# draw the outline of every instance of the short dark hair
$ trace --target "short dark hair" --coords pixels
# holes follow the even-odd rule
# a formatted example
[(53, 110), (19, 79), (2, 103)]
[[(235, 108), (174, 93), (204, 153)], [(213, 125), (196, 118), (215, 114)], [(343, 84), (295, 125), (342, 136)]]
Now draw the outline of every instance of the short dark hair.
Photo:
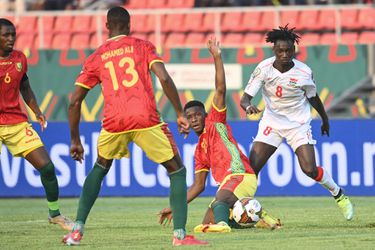
[(110, 27), (119, 26), (122, 28), (127, 28), (129, 24), (130, 20), (130, 15), (128, 11), (124, 8), (119, 6), (118, 6), (111, 8), (107, 13), (107, 21)]
[(287, 23), (287, 25), (283, 27), (279, 26), (279, 29), (274, 29), (271, 31), (267, 32), (266, 37), (266, 42), (274, 43), (275, 44), (278, 40), (287, 41), (289, 40), (293, 42), (293, 44), (296, 43), (298, 44), (301, 37), (293, 30), (295, 30), (295, 26), (294, 28), (289, 28)]
[(192, 100), (185, 104), (184, 108), (184, 112), (186, 112), (187, 109), (193, 107), (198, 106), (196, 107), (201, 107), (204, 111), (205, 109), (205, 107), (203, 103), (197, 100)]
[(4, 18), (0, 18), (0, 28), (3, 26), (11, 26), (15, 27), (13, 23), (9, 20)]

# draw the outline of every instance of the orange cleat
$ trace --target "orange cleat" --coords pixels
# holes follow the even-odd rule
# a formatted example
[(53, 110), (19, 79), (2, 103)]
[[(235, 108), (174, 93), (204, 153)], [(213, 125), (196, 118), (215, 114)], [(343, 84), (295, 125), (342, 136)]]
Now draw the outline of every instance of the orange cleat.
[(186, 235), (186, 237), (184, 239), (180, 240), (175, 237), (173, 239), (173, 246), (190, 245), (207, 245), (208, 243), (207, 241), (203, 241), (195, 239), (196, 238), (192, 235)]

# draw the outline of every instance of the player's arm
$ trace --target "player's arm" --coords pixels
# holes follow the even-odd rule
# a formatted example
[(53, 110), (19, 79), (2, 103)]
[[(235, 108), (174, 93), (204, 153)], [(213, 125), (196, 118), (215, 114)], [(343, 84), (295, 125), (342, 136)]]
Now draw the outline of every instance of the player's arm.
[(256, 114), (261, 112), (252, 102), (253, 97), (256, 95), (260, 88), (262, 88), (263, 84), (263, 77), (264, 77), (263, 73), (260, 68), (261, 67), (257, 67), (252, 74), (245, 89), (244, 93), (241, 98), (240, 103), (241, 108), (245, 111), (247, 115)]
[(44, 115), (42, 113), (37, 102), (35, 95), (30, 85), (29, 80), (27, 74), (24, 74), (24, 75), (21, 81), (20, 87), (20, 91), (23, 98), (25, 102), (30, 108), (34, 113), (37, 119), (41, 126), (42, 132), (46, 126), (46, 119)]
[(219, 42), (214, 38), (208, 40), (207, 46), (214, 60), (215, 68), (215, 93), (213, 98), (213, 102), (216, 107), (220, 110), (225, 108), (226, 106), (225, 102), (226, 92), (226, 85), (224, 67), (221, 55), (221, 50), (219, 46)]
[(79, 128), (79, 123), (81, 115), (81, 105), (89, 90), (80, 86), (76, 86), (75, 90), (71, 98), (68, 110), (68, 116), (71, 138), (71, 150), (70, 148), (71, 157), (75, 160), (81, 162), (83, 159), (84, 152), (82, 144), (81, 144)]
[(323, 136), (325, 133), (328, 137), (329, 135), (329, 119), (324, 107), (324, 106), (318, 94), (316, 94), (316, 95), (310, 98), (308, 98), (308, 100), (311, 105), (319, 114), (322, 120), (321, 132)]
[(179, 128), (179, 132), (187, 134), (189, 131), (189, 125), (184, 115), (181, 103), (178, 94), (176, 87), (173, 80), (165, 68), (164, 64), (161, 62), (156, 62), (151, 65), (151, 70), (158, 78), (162, 86), (164, 92), (174, 108), (177, 116), (177, 121)]

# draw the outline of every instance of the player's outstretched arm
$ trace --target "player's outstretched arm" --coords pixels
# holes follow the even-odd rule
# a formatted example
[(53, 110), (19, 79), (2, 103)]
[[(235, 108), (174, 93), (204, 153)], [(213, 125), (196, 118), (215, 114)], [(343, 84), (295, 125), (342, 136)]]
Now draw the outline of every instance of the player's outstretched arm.
[(251, 101), (253, 97), (250, 95), (246, 93), (244, 93), (240, 101), (240, 105), (245, 112), (246, 110), (246, 113), (247, 115), (256, 114), (260, 112), (261, 112), (256, 106), (251, 103)]
[(329, 135), (329, 121), (328, 116), (326, 112), (323, 104), (318, 94), (316, 94), (316, 96), (309, 98), (308, 99), (308, 100), (311, 105), (319, 114), (322, 120), (321, 132), (323, 136), (325, 133), (328, 137)]
[(184, 116), (184, 115), (181, 103), (178, 94), (177, 90), (172, 78), (170, 76), (165, 68), (164, 64), (160, 62), (156, 62), (152, 64), (151, 69), (158, 78), (162, 86), (163, 90), (167, 97), (170, 101), (174, 108), (177, 116), (177, 121), (179, 128), (179, 132), (181, 133), (188, 134), (189, 132), (189, 126), (188, 122)]
[(23, 98), (25, 102), (30, 108), (34, 113), (37, 119), (41, 126), (42, 132), (46, 127), (46, 119), (44, 115), (41, 111), (39, 107), (35, 96), (28, 79), (26, 79), (21, 82), (20, 87), (20, 91)]
[(71, 156), (74, 160), (81, 162), (83, 159), (84, 154), (84, 150), (80, 140), (79, 123), (81, 115), (81, 105), (88, 92), (88, 90), (79, 86), (76, 86), (75, 90), (71, 98), (70, 104), (68, 110), (68, 117), (70, 129), (71, 139), (71, 146), (70, 150)]
[(224, 67), (221, 55), (221, 51), (219, 43), (220, 42), (215, 39), (217, 38), (210, 38), (207, 43), (207, 45), (208, 49), (212, 56), (214, 60), (215, 68), (215, 94), (213, 100), (214, 105), (219, 109), (224, 109), (226, 105), (225, 103), (226, 91), (226, 84)]

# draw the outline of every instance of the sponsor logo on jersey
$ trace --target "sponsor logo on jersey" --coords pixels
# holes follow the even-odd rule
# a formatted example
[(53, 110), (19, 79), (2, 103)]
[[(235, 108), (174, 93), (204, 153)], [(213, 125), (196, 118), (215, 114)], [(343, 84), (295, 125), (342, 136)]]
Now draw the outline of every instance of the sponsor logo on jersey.
[(208, 145), (206, 140), (204, 137), (201, 144), (201, 146), (205, 153), (207, 153), (207, 149)]
[(16, 66), (16, 70), (19, 72), (23, 71), (22, 70), (22, 63), (21, 62), (17, 62), (15, 66)]

